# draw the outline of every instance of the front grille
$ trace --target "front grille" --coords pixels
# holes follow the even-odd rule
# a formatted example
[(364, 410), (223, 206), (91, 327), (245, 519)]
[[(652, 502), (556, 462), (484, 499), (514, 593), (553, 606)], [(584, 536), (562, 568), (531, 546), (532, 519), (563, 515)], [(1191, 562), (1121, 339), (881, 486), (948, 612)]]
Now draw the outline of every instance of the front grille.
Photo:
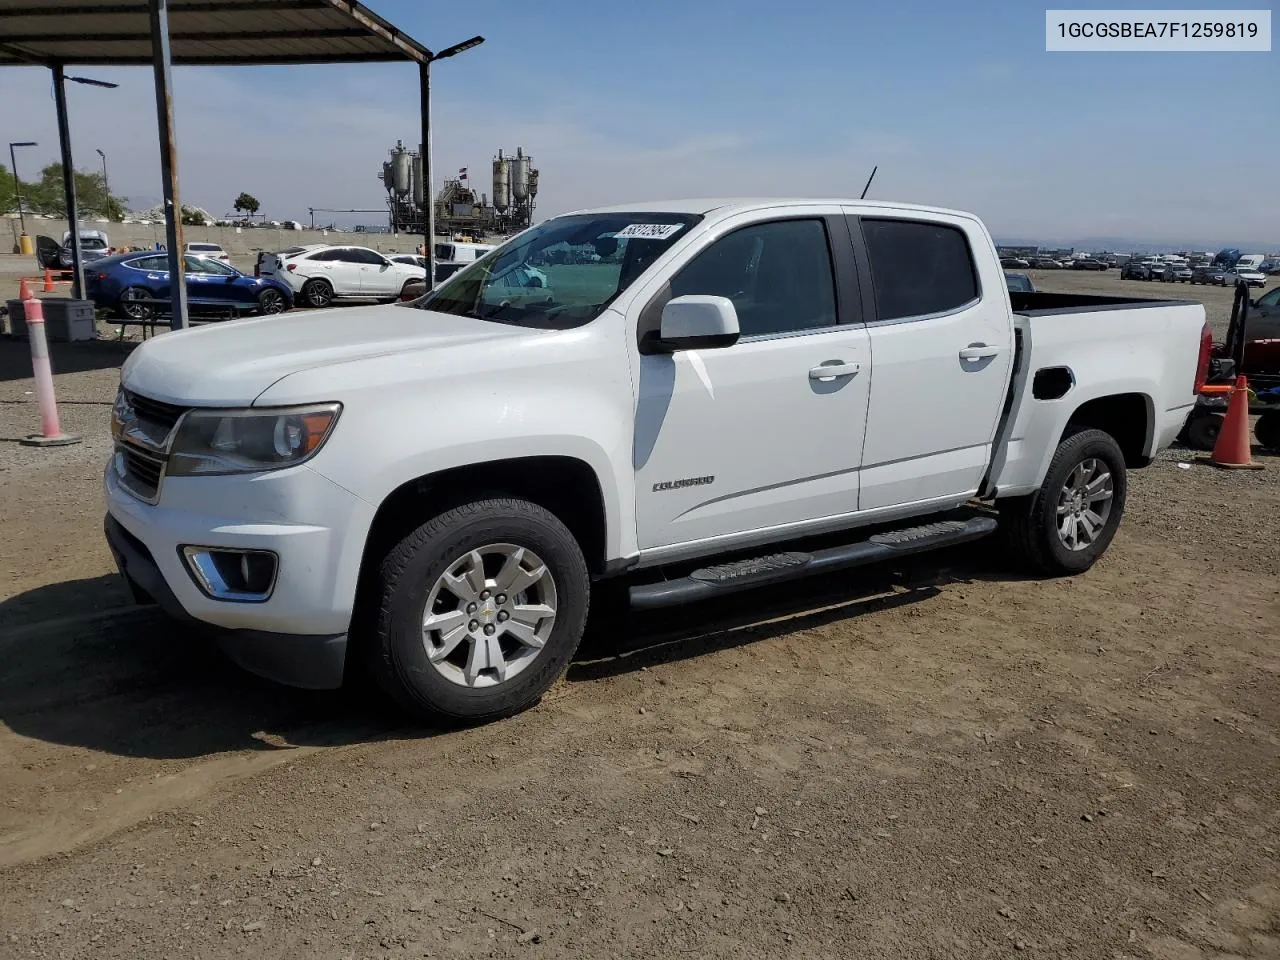
[(117, 419), (115, 454), (115, 469), (122, 485), (135, 496), (148, 502), (156, 502), (168, 459), (168, 450), (175, 427), (188, 408), (152, 399), (121, 388), (121, 402), (117, 403), (115, 415)]
[(117, 471), (123, 484), (138, 497), (151, 502), (156, 499), (165, 464), (163, 457), (150, 454), (130, 444), (122, 442), (117, 444)]
[(166, 432), (174, 426), (187, 408), (151, 399), (130, 391), (125, 391), (127, 397), (139, 418), (153, 423), (163, 427)]

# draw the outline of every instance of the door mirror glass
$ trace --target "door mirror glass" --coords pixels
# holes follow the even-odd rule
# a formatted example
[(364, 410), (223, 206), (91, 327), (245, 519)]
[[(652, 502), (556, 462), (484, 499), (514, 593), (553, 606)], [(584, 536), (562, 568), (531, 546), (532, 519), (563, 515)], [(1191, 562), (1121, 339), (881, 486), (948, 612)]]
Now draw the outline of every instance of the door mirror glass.
[(669, 300), (662, 310), (660, 335), (652, 344), (658, 352), (672, 352), (676, 350), (720, 348), (731, 346), (739, 340), (740, 332), (738, 316), (733, 302), (726, 297), (711, 295), (686, 295)]

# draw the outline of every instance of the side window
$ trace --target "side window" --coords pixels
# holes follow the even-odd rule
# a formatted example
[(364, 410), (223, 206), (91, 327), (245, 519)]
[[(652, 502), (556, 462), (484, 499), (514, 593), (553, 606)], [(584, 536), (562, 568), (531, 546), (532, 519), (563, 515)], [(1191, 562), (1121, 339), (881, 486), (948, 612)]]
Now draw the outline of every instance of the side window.
[(861, 225), (871, 266), (873, 288), (880, 321), (949, 312), (978, 298), (978, 287), (973, 261), (965, 234), (958, 228), (943, 224), (915, 221), (863, 219)]
[(1277, 287), (1260, 297), (1256, 301), (1259, 306), (1275, 308), (1280, 304), (1280, 287)]
[(743, 337), (779, 334), (835, 326), (837, 318), (833, 271), (826, 229), (821, 219), (795, 219), (756, 224), (723, 236), (689, 262), (670, 282), (670, 296), (701, 295), (724, 296), (734, 301)]
[(338, 251), (334, 250), (321, 250), (304, 259), (322, 262), (335, 260)]
[(384, 264), (385, 258), (380, 254), (375, 251), (366, 249), (356, 249), (351, 252), (356, 254), (359, 258), (360, 263), (380, 266)]
[(136, 269), (148, 271), (168, 271), (167, 257), (151, 256), (137, 259), (129, 262), (129, 266), (133, 267)]

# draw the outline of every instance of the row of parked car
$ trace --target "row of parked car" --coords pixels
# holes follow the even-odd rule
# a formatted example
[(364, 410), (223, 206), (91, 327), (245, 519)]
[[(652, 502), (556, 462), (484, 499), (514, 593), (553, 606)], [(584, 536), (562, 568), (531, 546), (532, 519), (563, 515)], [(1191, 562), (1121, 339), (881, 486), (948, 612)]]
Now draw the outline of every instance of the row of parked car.
[[(413, 298), (426, 292), (426, 258), (416, 254), (385, 254), (363, 247), (316, 244), (259, 253), (252, 276), (234, 267), (227, 252), (217, 243), (194, 242), (184, 245), (184, 268), (189, 312), (224, 317), (246, 314), (276, 314), (297, 306), (322, 307), (343, 299), (366, 299), (384, 302)], [(86, 272), (86, 294), (99, 307), (126, 319), (146, 321), (165, 311), (172, 292), (166, 251), (128, 251), (95, 260)]]
[(1225, 266), (1220, 264), (1204, 264), (1193, 267), (1187, 264), (1130, 261), (1121, 269), (1121, 279), (1172, 282), (1232, 286), (1241, 280), (1251, 286), (1264, 287), (1267, 276), (1248, 265)]
[(1114, 263), (1103, 259), (1086, 257), (1064, 260), (1059, 260), (1047, 257), (1020, 258), (1016, 257), (1001, 257), (1000, 262), (1004, 269), (1024, 269), (1031, 268), (1045, 270), (1067, 269), (1086, 270), (1107, 270), (1114, 266)]

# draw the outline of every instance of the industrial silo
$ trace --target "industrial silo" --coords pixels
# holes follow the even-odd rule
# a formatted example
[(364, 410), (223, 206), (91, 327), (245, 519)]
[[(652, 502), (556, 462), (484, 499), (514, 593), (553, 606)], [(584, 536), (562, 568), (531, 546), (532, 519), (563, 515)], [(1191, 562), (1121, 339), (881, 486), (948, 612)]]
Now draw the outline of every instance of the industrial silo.
[(527, 198), (529, 181), (530, 158), (523, 155), (522, 148), (517, 147), (517, 156), (510, 159), (510, 184), (511, 194), (515, 201), (520, 202)]
[(492, 182), (494, 207), (500, 214), (506, 212), (510, 205), (510, 160), (502, 156), (500, 149), (498, 155), (493, 161), (492, 168), (493, 178)]
[(426, 192), (423, 180), (423, 160), (420, 154), (413, 154), (412, 159), (411, 170), (412, 192), (413, 203), (419, 208), (423, 208), (425, 204), (424, 199)]
[(391, 152), (391, 161), (394, 191), (398, 196), (403, 197), (409, 193), (411, 188), (410, 155), (399, 143)]

